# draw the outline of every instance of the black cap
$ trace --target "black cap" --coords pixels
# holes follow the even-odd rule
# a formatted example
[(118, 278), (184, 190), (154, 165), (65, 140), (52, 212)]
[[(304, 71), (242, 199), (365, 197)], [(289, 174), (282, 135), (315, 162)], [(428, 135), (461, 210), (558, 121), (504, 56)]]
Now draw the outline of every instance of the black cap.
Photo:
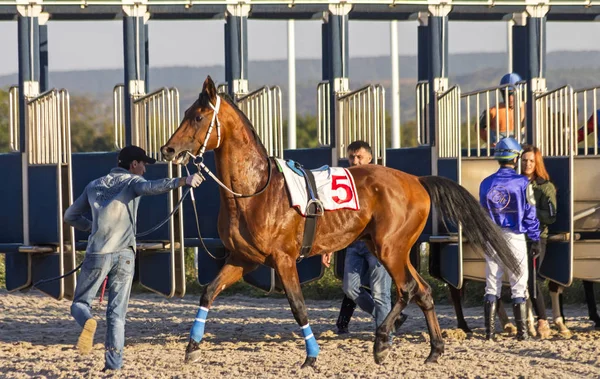
[(127, 146), (123, 148), (120, 152), (118, 157), (119, 163), (123, 162), (142, 161), (150, 164), (154, 164), (157, 160), (146, 155), (145, 150), (135, 145), (130, 145), (132, 146)]

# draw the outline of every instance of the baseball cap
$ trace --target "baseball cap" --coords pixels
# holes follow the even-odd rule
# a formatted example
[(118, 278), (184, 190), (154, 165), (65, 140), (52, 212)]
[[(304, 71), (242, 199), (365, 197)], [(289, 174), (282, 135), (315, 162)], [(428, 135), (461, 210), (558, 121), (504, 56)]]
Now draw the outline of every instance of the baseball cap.
[(146, 155), (145, 150), (139, 147), (134, 145), (130, 145), (123, 148), (119, 153), (118, 157), (119, 163), (123, 162), (142, 161), (150, 164), (154, 164), (157, 160)]

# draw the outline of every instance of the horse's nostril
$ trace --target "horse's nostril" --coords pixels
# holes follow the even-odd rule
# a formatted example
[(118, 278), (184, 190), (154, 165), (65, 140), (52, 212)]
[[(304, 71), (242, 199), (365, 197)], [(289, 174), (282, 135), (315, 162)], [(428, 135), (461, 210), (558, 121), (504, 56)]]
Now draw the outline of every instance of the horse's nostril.
[(173, 156), (175, 152), (175, 150), (171, 147), (167, 146), (163, 146), (161, 149), (161, 152), (165, 158), (169, 158)]

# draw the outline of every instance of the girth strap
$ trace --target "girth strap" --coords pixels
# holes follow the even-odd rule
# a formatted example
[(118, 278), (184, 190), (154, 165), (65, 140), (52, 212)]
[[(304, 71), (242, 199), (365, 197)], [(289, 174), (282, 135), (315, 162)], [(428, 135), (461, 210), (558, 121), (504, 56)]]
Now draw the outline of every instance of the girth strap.
[(306, 213), (305, 225), (301, 250), (297, 262), (299, 262), (311, 252), (316, 233), (317, 222), (317, 218), (323, 215), (324, 209), (322, 202), (318, 199), (316, 183), (313, 173), (309, 170), (305, 170), (302, 166), (296, 163), (297, 168), (301, 170), (306, 180), (308, 193), (310, 198), (307, 204), (305, 215)]

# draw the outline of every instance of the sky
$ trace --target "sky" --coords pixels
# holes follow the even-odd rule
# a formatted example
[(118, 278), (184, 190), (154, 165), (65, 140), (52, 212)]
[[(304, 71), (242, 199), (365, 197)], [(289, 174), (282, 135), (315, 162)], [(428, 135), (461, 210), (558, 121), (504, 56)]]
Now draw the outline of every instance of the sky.
[[(106, 68), (119, 68), (123, 66), (122, 47), (122, 21), (49, 21), (49, 65), (51, 71), (61, 71)], [(150, 21), (149, 25), (150, 41), (150, 63), (152, 67), (224, 65), (224, 20)], [(502, 22), (449, 22), (449, 54), (471, 52), (505, 52), (507, 48), (507, 25)], [(248, 20), (248, 48), (249, 60), (287, 59), (287, 21)], [(548, 22), (547, 27), (547, 52), (566, 50), (600, 50), (600, 44), (596, 38), (600, 33), (600, 23), (570, 23)], [(390, 22), (349, 21), (349, 52), (351, 57), (390, 56)], [(309, 21), (296, 21), (296, 58), (321, 58), (321, 20)], [(17, 22), (0, 22), (0, 75), (17, 73)], [(416, 55), (417, 41), (417, 21), (399, 21), (399, 55)], [(199, 36), (205, 36), (203, 43), (206, 47), (202, 52), (194, 47)]]

